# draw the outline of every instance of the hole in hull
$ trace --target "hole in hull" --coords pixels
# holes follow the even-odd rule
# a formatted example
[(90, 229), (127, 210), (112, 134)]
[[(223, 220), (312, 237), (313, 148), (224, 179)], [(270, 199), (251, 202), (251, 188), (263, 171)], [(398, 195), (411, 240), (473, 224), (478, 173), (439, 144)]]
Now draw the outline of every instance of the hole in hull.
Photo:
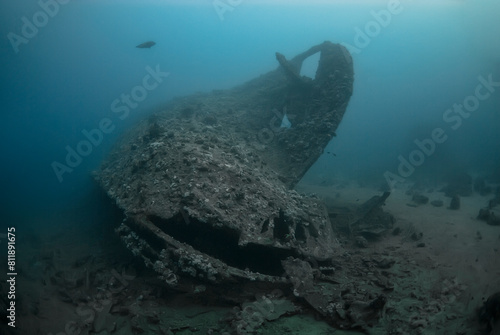
[(315, 79), (320, 57), (320, 52), (317, 53), (312, 55), (307, 58), (303, 61), (300, 73), (301, 76), (306, 76), (312, 79)]
[(205, 223), (190, 217), (187, 222), (181, 213), (168, 220), (157, 216), (149, 216), (148, 219), (156, 226), (164, 232), (179, 241), (190, 245), (197, 250), (222, 261), (230, 266), (244, 270), (246, 269), (268, 275), (279, 276), (283, 274), (283, 269), (281, 265), (281, 261), (290, 256), (297, 256), (294, 251), (280, 249), (263, 245), (255, 244), (250, 243), (243, 247), (238, 245), (239, 238), (239, 234), (236, 230), (225, 227), (219, 228), (214, 228)]

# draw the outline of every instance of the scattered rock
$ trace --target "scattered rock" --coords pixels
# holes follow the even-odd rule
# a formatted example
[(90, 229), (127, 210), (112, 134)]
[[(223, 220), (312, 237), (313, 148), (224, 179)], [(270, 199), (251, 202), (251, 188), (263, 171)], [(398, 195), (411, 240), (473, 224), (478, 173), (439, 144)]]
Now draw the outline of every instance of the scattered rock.
[(488, 221), (490, 215), (490, 211), (489, 208), (481, 208), (477, 217), (477, 219), (484, 221)]
[(413, 241), (418, 241), (422, 239), (423, 237), (423, 233), (421, 232), (413, 232), (410, 237)]
[(488, 204), (488, 208), (492, 208), (495, 207), (500, 204), (500, 198), (495, 198), (491, 200), (490, 200)]
[(481, 196), (485, 196), (491, 193), (492, 192), (492, 188), (486, 184), (485, 179), (480, 177), (474, 181), (474, 190), (480, 194)]
[(445, 192), (445, 196), (452, 197), (456, 195), (463, 196), (468, 196), (472, 195), (472, 177), (466, 173), (459, 173), (449, 178), (448, 185), (441, 190), (441, 191)]
[(361, 248), (364, 248), (368, 247), (368, 242), (366, 238), (362, 236), (358, 236), (355, 238), (355, 242), (357, 246)]
[(419, 193), (415, 193), (412, 198), (413, 201), (418, 204), (427, 204), (429, 200), (430, 199), (426, 196)]
[(444, 204), (445, 203), (441, 200), (434, 200), (430, 202), (432, 206), (437, 207), (442, 207)]
[(489, 202), (488, 207), (490, 208), (497, 207), (495, 206), (500, 205), (500, 187), (499, 185), (495, 194), (495, 198), (491, 199)]
[(479, 321), (483, 326), (488, 334), (496, 334), (496, 332), (492, 332), (492, 330), (499, 330), (497, 326), (500, 321), (500, 292), (491, 295), (478, 310), (477, 314)]
[(476, 240), (480, 241), (481, 239), (482, 241), (482, 235), (480, 231), (477, 231), (476, 234)]
[(386, 257), (384, 258), (374, 258), (373, 260), (376, 264), (378, 268), (384, 269), (388, 269), (392, 267), (395, 263), (396, 261), (392, 258)]
[(460, 209), (461, 204), (460, 203), (460, 197), (458, 195), (454, 195), (451, 200), (450, 204), (449, 209), (456, 210)]
[(392, 235), (396, 236), (400, 234), (402, 231), (403, 230), (399, 227), (397, 227), (393, 229), (392, 234)]
[(499, 209), (495, 209), (491, 210), (488, 208), (481, 208), (479, 212), (477, 219), (484, 221), (489, 225), (498, 226), (500, 225), (500, 211)]
[(491, 211), (488, 219), (487, 224), (495, 226), (500, 226), (500, 211), (498, 210), (493, 210), (495, 211)]

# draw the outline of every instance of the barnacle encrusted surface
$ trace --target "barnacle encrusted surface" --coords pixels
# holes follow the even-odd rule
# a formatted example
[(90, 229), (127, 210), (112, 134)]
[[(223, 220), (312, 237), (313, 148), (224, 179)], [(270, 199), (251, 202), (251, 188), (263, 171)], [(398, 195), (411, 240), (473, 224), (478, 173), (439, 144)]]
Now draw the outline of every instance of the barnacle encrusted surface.
[[(339, 250), (325, 207), (316, 199), (300, 195), (292, 188), (322, 153), (323, 149), (333, 137), (345, 111), (353, 89), (353, 71), (352, 60), (347, 50), (341, 45), (324, 42), (289, 60), (277, 52), (279, 68), (233, 89), (173, 99), (162, 111), (145, 120), (124, 136), (96, 174), (96, 179), (127, 217), (118, 232), (130, 250), (166, 278), (167, 284), (177, 284), (177, 276), (190, 276), (214, 282), (238, 278), (251, 280), (280, 281), (284, 270), (281, 263), (288, 257), (326, 261)], [(318, 51), (321, 55), (315, 79), (299, 76), (302, 61)], [(285, 114), (290, 121), (291, 128), (279, 127)]]

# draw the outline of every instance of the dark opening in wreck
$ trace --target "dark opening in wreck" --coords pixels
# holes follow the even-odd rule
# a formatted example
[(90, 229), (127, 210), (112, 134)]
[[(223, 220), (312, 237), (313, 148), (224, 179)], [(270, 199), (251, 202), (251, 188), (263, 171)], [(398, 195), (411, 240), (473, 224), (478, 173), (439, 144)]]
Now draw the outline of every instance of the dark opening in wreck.
[(281, 276), (284, 272), (281, 261), (290, 256), (298, 257), (298, 253), (294, 250), (281, 249), (262, 244), (249, 243), (243, 246), (239, 245), (240, 235), (241, 233), (236, 230), (224, 226), (220, 227), (210, 227), (205, 222), (201, 222), (195, 218), (187, 219), (180, 213), (167, 220), (158, 216), (153, 215), (148, 217), (150, 221), (164, 232), (180, 242), (185, 243), (197, 250), (210, 256), (220, 260), (233, 267), (243, 270), (248, 270), (272, 276)]

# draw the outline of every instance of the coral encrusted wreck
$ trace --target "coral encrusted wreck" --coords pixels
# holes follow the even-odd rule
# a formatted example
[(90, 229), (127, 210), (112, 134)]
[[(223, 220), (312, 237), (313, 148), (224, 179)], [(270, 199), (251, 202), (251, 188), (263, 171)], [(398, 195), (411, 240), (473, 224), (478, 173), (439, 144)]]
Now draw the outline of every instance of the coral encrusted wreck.
[[(209, 283), (256, 282), (294, 285), (296, 294), (307, 294), (299, 280), (294, 280), (294, 274), (312, 268), (305, 263), (316, 264), (315, 268), (330, 271), (331, 259), (340, 252), (327, 212), (320, 200), (299, 195), (293, 188), (316, 160), (333, 137), (346, 109), (353, 90), (353, 64), (349, 52), (342, 45), (324, 42), (288, 60), (281, 54), (275, 54), (280, 65), (277, 69), (232, 89), (174, 99), (162, 111), (144, 121), (124, 137), (96, 174), (99, 183), (127, 217), (117, 231), (128, 248), (158, 272), (169, 286), (181, 285), (183, 279), (192, 277)], [(319, 52), (320, 57), (315, 79), (299, 76), (304, 59)], [(311, 300), (319, 301), (315, 308), (325, 313), (329, 303), (326, 296), (320, 299), (314, 298), (321, 293), (315, 291)], [(308, 286), (315, 279), (311, 276)]]

